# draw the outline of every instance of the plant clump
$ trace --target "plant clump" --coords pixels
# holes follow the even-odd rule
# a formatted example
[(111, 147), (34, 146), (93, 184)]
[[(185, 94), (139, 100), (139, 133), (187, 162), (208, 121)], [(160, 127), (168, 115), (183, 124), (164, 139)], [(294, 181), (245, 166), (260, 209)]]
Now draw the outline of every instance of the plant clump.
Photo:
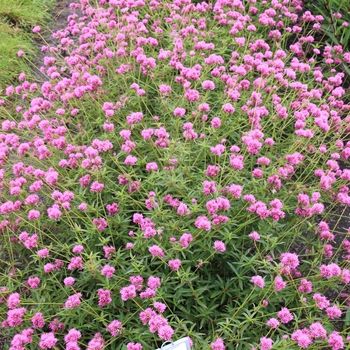
[[(214, 2), (122, 0), (101, 0), (93, 6), (86, 0), (70, 4), (71, 9), (82, 11), (69, 16), (66, 29), (53, 34), (60, 45), (41, 47), (46, 54), (40, 69), (48, 78), (40, 84), (21, 73), (16, 84), (8, 86), (0, 102), (1, 127), (0, 142), (0, 222), (1, 252), (0, 312), (3, 334), (9, 338), (8, 349), (156, 349), (166, 341), (189, 337), (194, 349), (318, 349), (322, 348), (345, 349), (349, 343), (347, 323), (338, 323), (348, 316), (350, 272), (349, 265), (350, 241), (333, 231), (329, 222), (330, 210), (349, 207), (350, 108), (349, 93), (342, 85), (345, 74), (340, 67), (350, 64), (350, 54), (340, 45), (321, 47), (314, 38), (324, 18), (304, 10), (300, 0), (218, 0)], [(34, 26), (34, 32), (40, 36), (40, 26)]]

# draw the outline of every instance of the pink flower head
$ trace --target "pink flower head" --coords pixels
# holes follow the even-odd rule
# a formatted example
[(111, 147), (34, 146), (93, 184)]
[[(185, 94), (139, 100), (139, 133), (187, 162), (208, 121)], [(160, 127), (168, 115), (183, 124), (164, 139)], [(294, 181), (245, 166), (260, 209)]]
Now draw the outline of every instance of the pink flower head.
[(279, 326), (280, 322), (275, 318), (271, 318), (267, 321), (267, 325), (273, 328), (277, 328)]
[(333, 331), (329, 336), (328, 340), (328, 344), (332, 347), (332, 350), (344, 349), (344, 342), (342, 337), (337, 331)]
[(170, 260), (168, 263), (168, 264), (173, 271), (177, 271), (180, 268), (181, 264), (181, 260), (177, 259), (173, 260)]
[(161, 314), (162, 313), (166, 310), (166, 305), (164, 303), (158, 302), (154, 302), (153, 307), (154, 305), (154, 308), (158, 310)]
[(268, 350), (272, 348), (272, 346), (273, 342), (271, 338), (262, 337), (261, 339), (260, 337), (261, 350)]
[(226, 250), (226, 246), (225, 246), (224, 242), (217, 240), (214, 243), (214, 250), (218, 251), (223, 252)]
[(202, 82), (202, 86), (203, 90), (213, 90), (215, 89), (215, 85), (214, 82), (213, 82), (210, 80), (206, 80)]
[(56, 344), (58, 340), (59, 339), (55, 338), (54, 333), (52, 332), (48, 333), (45, 333), (41, 334), (40, 338), (41, 340), (39, 343), (39, 347), (42, 349), (49, 349), (53, 348)]
[(251, 279), (251, 280), (254, 285), (259, 287), (262, 288), (265, 286), (265, 283), (262, 277), (258, 275), (257, 276), (253, 276)]
[(235, 108), (229, 103), (225, 104), (222, 107), (222, 108), (225, 112), (229, 114), (233, 114), (235, 112)]
[(280, 319), (282, 323), (287, 323), (291, 321), (294, 317), (290, 312), (288, 309), (288, 308), (285, 307), (281, 309), (282, 310), (278, 312), (278, 316)]
[(275, 290), (278, 291), (279, 291), (285, 288), (287, 283), (284, 281), (283, 280), (281, 276), (277, 276), (275, 279)]
[(81, 302), (80, 299), (80, 298), (82, 295), (81, 293), (77, 293), (70, 296), (69, 296), (65, 303), (65, 307), (69, 309), (74, 308), (79, 306)]
[(7, 302), (7, 306), (9, 309), (13, 309), (20, 305), (20, 294), (18, 293), (13, 293), (9, 295)]
[(127, 156), (124, 162), (124, 164), (129, 165), (134, 165), (137, 161), (138, 160), (137, 157), (132, 156), (128, 155), (130, 156)]
[(67, 286), (71, 286), (75, 283), (75, 279), (72, 277), (66, 277), (63, 282), (64, 282), (64, 285)]
[(341, 311), (335, 304), (334, 306), (326, 308), (326, 311), (329, 318), (332, 319), (341, 317), (342, 312)]
[(44, 327), (45, 323), (42, 313), (38, 312), (36, 314), (35, 313), (31, 319), (33, 327), (34, 328), (40, 328)]
[(157, 257), (157, 256), (161, 258), (165, 257), (164, 256), (164, 254), (163, 249), (156, 245), (154, 245), (152, 246), (148, 249), (150, 253), (151, 253), (153, 257)]
[(175, 116), (183, 117), (185, 115), (186, 111), (184, 108), (179, 107), (175, 108), (175, 109), (173, 113), (174, 113), (174, 117)]
[(211, 344), (211, 349), (214, 350), (225, 350), (226, 348), (225, 346), (222, 338), (218, 338), (216, 341), (211, 343), (210, 346)]
[(36, 26), (32, 29), (33, 33), (39, 33), (41, 29), (40, 26)]
[(170, 340), (172, 336), (174, 333), (174, 331), (172, 327), (168, 325), (163, 325), (165, 326), (160, 326), (158, 329), (158, 336), (160, 339), (169, 340)]
[(83, 252), (84, 248), (82, 245), (75, 245), (72, 250), (73, 253), (77, 253), (79, 254)]
[(127, 350), (142, 350), (142, 345), (139, 343), (133, 343), (129, 342), (127, 345)]
[(106, 305), (111, 303), (112, 302), (111, 293), (109, 290), (104, 290), (100, 288), (99, 290), (98, 288), (98, 292), (99, 300), (98, 305), (102, 307)]
[(71, 328), (68, 333), (65, 335), (64, 340), (66, 343), (70, 343), (77, 342), (81, 337), (81, 332), (77, 330), (75, 328)]
[(151, 163), (147, 163), (146, 166), (146, 170), (147, 172), (154, 171), (158, 170), (158, 166), (156, 162), (149, 162)]
[(298, 254), (292, 253), (286, 252), (288, 253), (282, 253), (280, 258), (282, 265), (282, 266), (286, 266), (290, 268), (291, 269), (296, 269), (299, 264)]
[(106, 278), (110, 278), (112, 277), (115, 270), (115, 268), (107, 264), (107, 265), (104, 266), (101, 271), (101, 275), (108, 277)]
[(148, 287), (152, 289), (156, 289), (156, 288), (160, 287), (161, 283), (161, 281), (159, 277), (150, 276), (147, 283)]
[(255, 241), (258, 241), (260, 238), (260, 236), (258, 232), (252, 231), (254, 232), (251, 232), (248, 236)]
[(214, 117), (211, 122), (211, 127), (214, 128), (219, 128), (221, 125), (221, 119), (217, 117)]
[(40, 278), (38, 277), (31, 277), (33, 278), (28, 278), (27, 284), (30, 288), (34, 289), (38, 288), (38, 286), (40, 282)]
[(122, 324), (121, 322), (117, 320), (113, 320), (107, 327), (107, 330), (114, 336), (118, 336), (120, 333), (122, 328)]
[(206, 216), (198, 216), (194, 224), (197, 228), (207, 230), (205, 231), (209, 231), (211, 228), (211, 223)]
[(136, 297), (136, 287), (132, 284), (126, 287), (121, 288), (120, 293), (121, 293), (121, 297), (123, 301), (127, 301), (128, 299), (132, 299)]

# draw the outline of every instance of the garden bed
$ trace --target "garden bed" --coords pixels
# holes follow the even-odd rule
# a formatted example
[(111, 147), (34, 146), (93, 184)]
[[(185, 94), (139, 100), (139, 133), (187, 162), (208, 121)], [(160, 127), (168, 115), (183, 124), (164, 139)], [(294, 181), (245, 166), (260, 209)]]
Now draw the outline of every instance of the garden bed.
[[(337, 45), (324, 47), (315, 40), (322, 18), (303, 11), (299, 1), (262, 3), (233, 1), (230, 6), (224, 1), (192, 4), (188, 1), (158, 2), (128, 1), (102, 1), (94, 7), (84, 1), (70, 5), (78, 14), (68, 14), (67, 1), (57, 2), (54, 41), (41, 28), (35, 28), (40, 45), (48, 46), (34, 64), (44, 67), (33, 78), (19, 77), (18, 86), (8, 87), (1, 103), (2, 128), (1, 261), (3, 267), (0, 312), (7, 348), (20, 343), (29, 349), (46, 348), (139, 350), (159, 348), (164, 341), (189, 337), (194, 349), (318, 349), (330, 347), (334, 350), (348, 347), (349, 322), (347, 297), (350, 274), (348, 263), (350, 243), (347, 239), (350, 171), (347, 167), (350, 154), (348, 88), (341, 88), (346, 78), (340, 66), (350, 64), (350, 55)], [(60, 26), (67, 15), (69, 19), (67, 27)]]

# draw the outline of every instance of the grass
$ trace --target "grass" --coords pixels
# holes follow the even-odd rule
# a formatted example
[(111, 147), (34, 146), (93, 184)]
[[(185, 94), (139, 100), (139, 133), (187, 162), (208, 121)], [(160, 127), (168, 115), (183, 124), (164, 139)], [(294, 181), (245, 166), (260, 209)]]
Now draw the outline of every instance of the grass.
[(31, 37), (32, 35), (31, 30), (36, 25), (44, 25), (49, 21), (50, 17), (49, 12), (53, 5), (54, 1), (50, 0), (0, 0), (0, 91), (10, 84), (12, 80), (16, 78), (20, 72), (27, 72), (29, 67), (24, 58), (18, 60), (17, 53), (20, 50), (24, 51), (26, 56), (33, 57), (35, 50)]

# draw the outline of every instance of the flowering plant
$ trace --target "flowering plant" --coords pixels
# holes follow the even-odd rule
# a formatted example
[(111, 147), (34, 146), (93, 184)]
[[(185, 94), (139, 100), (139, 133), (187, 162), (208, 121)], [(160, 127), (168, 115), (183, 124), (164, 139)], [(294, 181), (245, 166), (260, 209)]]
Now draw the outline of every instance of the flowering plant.
[[(333, 321), (346, 314), (350, 272), (347, 267), (350, 242), (341, 236), (337, 242), (328, 218), (333, 206), (346, 209), (350, 202), (349, 190), (350, 170), (345, 167), (350, 154), (348, 94), (342, 86), (344, 75), (338, 67), (350, 63), (350, 55), (339, 46), (319, 47), (313, 36), (318, 27), (305, 34), (303, 23), (322, 23), (323, 17), (303, 12), (300, 0), (263, 1), (219, 0), (215, 2), (120, 0), (102, 0), (94, 7), (85, 0), (71, 4), (71, 9), (83, 12), (69, 16), (66, 30), (52, 34), (61, 43), (56, 47), (42, 47), (47, 53), (41, 70), (48, 78), (41, 84), (30, 82), (22, 73), (17, 86), (8, 86), (1, 102), (0, 112), (3, 117), (1, 139), (1, 262), (3, 267), (0, 310), (3, 331), (8, 337), (9, 349), (117, 349), (137, 350), (158, 348), (164, 341), (189, 336), (194, 349), (279, 349), (329, 347), (343, 349), (347, 331)], [(328, 291), (332, 289), (337, 296), (331, 300)]]

